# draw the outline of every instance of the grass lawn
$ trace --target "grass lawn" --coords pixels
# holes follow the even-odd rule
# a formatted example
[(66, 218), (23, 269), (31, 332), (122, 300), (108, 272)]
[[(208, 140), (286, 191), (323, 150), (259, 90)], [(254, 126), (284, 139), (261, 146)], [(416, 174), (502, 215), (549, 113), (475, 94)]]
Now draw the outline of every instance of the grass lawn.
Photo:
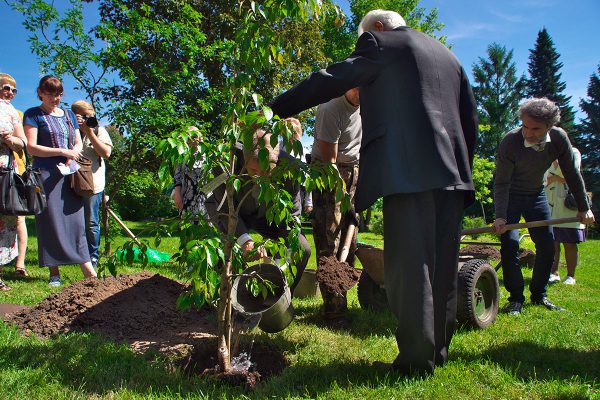
[[(136, 355), (126, 345), (117, 345), (93, 334), (72, 334), (48, 340), (20, 336), (15, 328), (0, 322), (0, 399), (53, 399), (104, 398), (109, 399), (258, 398), (401, 399), (405, 398), (480, 399), (512, 398), (535, 399), (577, 399), (600, 398), (600, 240), (590, 240), (580, 246), (580, 265), (577, 271), (577, 285), (571, 287), (559, 283), (550, 287), (548, 293), (551, 300), (566, 308), (566, 312), (550, 312), (538, 307), (526, 306), (522, 315), (517, 317), (500, 314), (493, 326), (481, 331), (458, 329), (451, 346), (449, 363), (426, 379), (404, 379), (375, 372), (369, 366), (375, 360), (392, 361), (397, 352), (393, 332), (397, 323), (391, 314), (370, 312), (360, 309), (354, 287), (349, 294), (350, 317), (353, 325), (351, 332), (335, 332), (324, 327), (319, 317), (320, 299), (295, 299), (296, 320), (281, 333), (270, 335), (259, 333), (262, 338), (271, 340), (283, 350), (292, 363), (281, 375), (261, 384), (255, 392), (245, 393), (240, 389), (207, 382), (199, 378), (188, 378), (156, 354)], [(6, 265), (3, 278), (14, 290), (7, 293), (0, 292), (0, 302), (33, 305), (57, 290), (47, 285), (48, 272), (37, 267), (36, 241), (34, 231), (30, 228), (29, 250), (26, 262), (31, 277), (20, 280), (11, 274), (12, 267)], [(64, 285), (84, 278), (77, 265), (61, 268)], [(177, 247), (177, 239), (166, 238), (157, 250), (172, 251)], [(359, 240), (381, 246), (381, 237), (362, 233)], [(152, 271), (176, 278), (168, 267), (150, 267)], [(507, 292), (501, 288), (501, 307), (506, 304)], [(122, 267), (120, 273), (134, 273), (138, 268)], [(144, 224), (130, 223), (130, 227), (137, 232)], [(532, 270), (525, 269), (524, 273), (528, 282)], [(309, 267), (316, 263), (312, 255)]]

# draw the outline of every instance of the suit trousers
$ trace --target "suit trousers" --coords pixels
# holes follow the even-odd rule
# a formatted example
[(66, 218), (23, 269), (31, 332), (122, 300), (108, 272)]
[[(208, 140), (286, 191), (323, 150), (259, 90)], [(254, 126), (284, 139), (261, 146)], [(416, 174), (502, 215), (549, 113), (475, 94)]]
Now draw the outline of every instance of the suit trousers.
[(456, 315), (456, 296), (458, 252), (465, 191), (436, 189), (423, 192), (385, 196), (383, 201), (385, 286), (389, 305), (398, 322), (396, 337), (399, 353), (393, 364), (395, 369), (403, 373), (431, 373), (435, 367), (445, 363), (448, 355), (448, 349), (454, 330)]

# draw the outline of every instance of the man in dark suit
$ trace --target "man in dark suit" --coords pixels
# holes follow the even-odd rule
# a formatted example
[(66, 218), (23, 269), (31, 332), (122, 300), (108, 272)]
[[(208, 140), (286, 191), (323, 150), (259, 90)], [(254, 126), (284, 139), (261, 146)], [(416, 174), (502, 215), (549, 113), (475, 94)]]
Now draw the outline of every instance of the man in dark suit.
[(427, 373), (446, 362), (456, 317), (456, 282), (460, 225), (464, 206), (472, 202), (474, 189), (471, 176), (473, 154), (477, 132), (476, 104), (465, 72), (456, 58), (444, 45), (424, 34), (406, 27), (401, 16), (392, 11), (374, 10), (364, 16), (355, 50), (346, 60), (314, 73), (298, 85), (276, 98), (271, 105), (276, 115), (286, 117), (339, 96), (352, 87), (360, 87), (363, 134), (360, 157), (360, 173), (355, 201), (358, 211), (368, 208), (378, 197), (384, 197), (385, 284), (389, 305), (399, 321), (396, 337), (400, 352), (390, 367), (401, 373)]

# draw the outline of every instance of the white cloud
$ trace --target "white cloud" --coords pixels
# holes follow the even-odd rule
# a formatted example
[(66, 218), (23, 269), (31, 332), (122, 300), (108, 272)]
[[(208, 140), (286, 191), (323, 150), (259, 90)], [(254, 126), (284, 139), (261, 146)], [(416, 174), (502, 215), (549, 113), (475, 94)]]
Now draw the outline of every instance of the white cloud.
[(496, 17), (507, 22), (514, 23), (520, 23), (525, 21), (525, 19), (522, 15), (512, 14), (514, 15), (504, 13), (494, 10), (490, 10), (490, 13)]
[(458, 26), (453, 29), (449, 29), (447, 34), (447, 38), (452, 41), (452, 40), (456, 40), (474, 37), (478, 35), (482, 32), (489, 32), (497, 30), (497, 26), (492, 24), (481, 23), (477, 23), (469, 24), (465, 23)]

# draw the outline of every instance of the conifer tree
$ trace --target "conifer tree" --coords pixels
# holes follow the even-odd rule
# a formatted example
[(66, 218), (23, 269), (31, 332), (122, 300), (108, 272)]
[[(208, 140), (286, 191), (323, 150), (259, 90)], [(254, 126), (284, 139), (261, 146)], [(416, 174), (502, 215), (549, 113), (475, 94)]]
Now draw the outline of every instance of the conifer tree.
[(597, 72), (591, 75), (587, 90), (587, 99), (581, 99), (579, 104), (581, 109), (586, 116), (582, 119), (577, 127), (578, 132), (576, 145), (582, 153), (582, 170), (587, 189), (600, 196), (600, 66), (599, 64)]
[(569, 103), (571, 98), (563, 93), (566, 88), (566, 83), (561, 81), (561, 73), (559, 72), (563, 65), (559, 60), (560, 55), (555, 48), (553, 41), (545, 28), (542, 28), (538, 34), (534, 49), (530, 49), (530, 55), (528, 65), (529, 78), (527, 81), (527, 88), (526, 93), (528, 97), (545, 97), (557, 103), (561, 110), (561, 121), (559, 125), (568, 132), (572, 132), (574, 125), (574, 113), (572, 108)]
[(479, 57), (478, 63), (473, 65), (474, 87), (473, 87), (478, 106), (480, 123), (489, 126), (489, 130), (480, 130), (477, 152), (481, 157), (491, 158), (495, 156), (498, 145), (504, 134), (518, 124), (518, 113), (519, 103), (524, 93), (525, 80), (524, 76), (517, 78), (516, 65), (513, 59), (513, 50), (507, 51), (506, 47), (497, 43), (493, 43), (488, 46), (487, 53), (487, 58)]

